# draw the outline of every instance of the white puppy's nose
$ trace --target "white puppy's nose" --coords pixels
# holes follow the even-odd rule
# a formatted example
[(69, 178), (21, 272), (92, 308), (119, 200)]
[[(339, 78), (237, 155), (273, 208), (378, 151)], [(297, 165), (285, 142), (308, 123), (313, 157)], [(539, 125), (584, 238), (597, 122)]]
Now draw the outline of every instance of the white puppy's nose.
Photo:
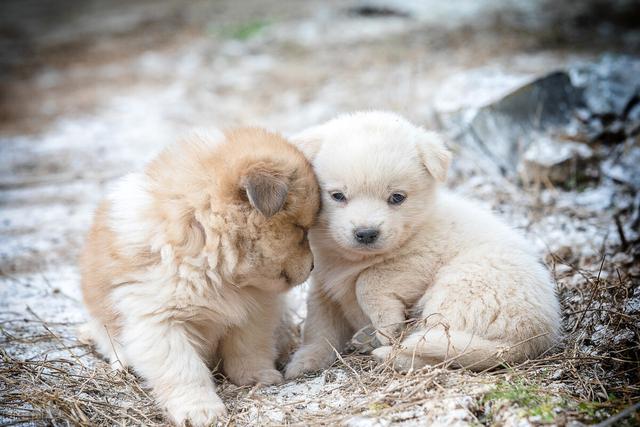
[(360, 243), (365, 244), (371, 244), (377, 240), (379, 234), (379, 230), (374, 228), (360, 227), (354, 229), (354, 236), (356, 240)]

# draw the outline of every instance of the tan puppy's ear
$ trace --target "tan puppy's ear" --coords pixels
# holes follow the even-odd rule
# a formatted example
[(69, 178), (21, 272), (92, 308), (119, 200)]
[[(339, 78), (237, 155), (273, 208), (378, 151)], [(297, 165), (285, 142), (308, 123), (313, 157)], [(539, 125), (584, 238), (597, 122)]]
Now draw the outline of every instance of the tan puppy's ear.
[(431, 131), (420, 129), (417, 141), (418, 148), (421, 154), (423, 163), (429, 173), (439, 182), (445, 182), (451, 159), (451, 153), (447, 148), (445, 144), (444, 139), (441, 134)]
[(246, 192), (250, 204), (267, 218), (271, 217), (282, 210), (286, 200), (289, 188), (286, 178), (285, 178), (263, 168), (255, 168), (247, 173), (242, 180), (242, 185)]
[(323, 137), (323, 129), (321, 125), (308, 128), (294, 135), (289, 139), (304, 155), (311, 163), (321, 148)]

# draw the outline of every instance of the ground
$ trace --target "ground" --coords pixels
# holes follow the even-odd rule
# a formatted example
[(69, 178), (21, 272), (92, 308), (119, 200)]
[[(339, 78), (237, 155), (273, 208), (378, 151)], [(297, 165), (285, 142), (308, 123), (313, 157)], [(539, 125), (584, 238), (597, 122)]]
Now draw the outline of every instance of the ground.
[[(582, 10), (583, 4), (557, 5), (548, 1), (312, 1), (177, 2), (172, 0), (127, 2), (68, 1), (45, 7), (36, 1), (4, 1), (0, 18), (0, 77), (0, 424), (61, 425), (166, 424), (165, 420), (134, 373), (113, 372), (90, 348), (78, 342), (75, 329), (86, 318), (80, 302), (77, 258), (95, 206), (113, 180), (142, 165), (166, 144), (195, 130), (219, 129), (236, 125), (260, 125), (289, 134), (345, 111), (376, 108), (394, 110), (425, 126), (442, 127), (438, 108), (457, 76), (535, 76), (596, 60), (607, 52), (639, 57), (639, 32), (627, 26), (630, 16), (607, 9)], [(579, 186), (521, 186), (519, 180), (485, 170), (462, 144), (451, 141), (456, 155), (448, 187), (485, 203), (526, 234), (554, 275), (563, 307), (564, 340), (537, 361), (488, 373), (473, 373), (437, 366), (401, 375), (363, 355), (344, 355), (329, 370), (278, 386), (259, 388), (236, 387), (218, 375), (221, 393), (230, 414), (224, 425), (477, 425), (580, 424), (604, 420), (640, 401), (638, 349), (640, 305), (637, 188), (603, 176)], [(292, 295), (299, 323), (304, 318), (304, 286)], [(458, 90), (453, 103), (473, 103), (473, 94)], [(638, 135), (626, 142), (637, 151)], [(639, 422), (636, 414), (624, 421), (630, 425)]]

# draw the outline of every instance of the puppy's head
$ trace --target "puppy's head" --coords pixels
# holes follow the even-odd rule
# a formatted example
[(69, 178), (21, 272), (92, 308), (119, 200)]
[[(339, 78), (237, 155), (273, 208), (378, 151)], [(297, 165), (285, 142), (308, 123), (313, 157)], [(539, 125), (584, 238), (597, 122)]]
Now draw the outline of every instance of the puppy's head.
[(323, 205), (317, 227), (313, 230), (314, 244), (337, 247), (347, 256), (351, 255), (357, 257), (383, 253), (398, 247), (404, 243), (424, 221), (432, 204), (437, 183), (445, 180), (450, 160), (450, 154), (439, 135), (416, 126), (395, 114), (383, 112), (362, 112), (336, 118), (324, 124), (308, 129), (293, 137), (293, 141), (313, 163), (320, 183)]
[(311, 165), (301, 151), (280, 136), (257, 128), (244, 128), (228, 132), (220, 139), (197, 138), (169, 147), (151, 163), (147, 171), (154, 199), (159, 201), (150, 215), (161, 216), (163, 224), (168, 224), (165, 233), (178, 258), (193, 260), (205, 256), (210, 275), (218, 276), (222, 281), (241, 287), (249, 286), (271, 291), (284, 291), (305, 281), (314, 265), (306, 233), (317, 218), (320, 202), (319, 188)]
[[(306, 233), (316, 219), (320, 203), (319, 188), (311, 165), (300, 151), (278, 135), (259, 129), (241, 129), (226, 133), (227, 143), (220, 147), (219, 157), (225, 160), (225, 173), (219, 178), (221, 205), (228, 207), (222, 215), (228, 223), (223, 226), (234, 236), (234, 247), (221, 251), (223, 257), (237, 256), (237, 262), (233, 274), (233, 282), (241, 286), (252, 286), (267, 290), (282, 291), (305, 281), (313, 267), (313, 258)], [(221, 243), (224, 249), (225, 231)]]

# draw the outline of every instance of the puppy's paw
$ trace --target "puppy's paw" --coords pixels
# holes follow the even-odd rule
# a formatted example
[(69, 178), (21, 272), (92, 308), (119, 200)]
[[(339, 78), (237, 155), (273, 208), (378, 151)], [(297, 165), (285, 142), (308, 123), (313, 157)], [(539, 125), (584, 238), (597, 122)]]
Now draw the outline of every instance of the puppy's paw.
[(400, 334), (401, 326), (396, 324), (391, 325), (378, 328), (375, 335), (379, 346), (389, 346), (393, 344), (396, 340)]
[(379, 345), (384, 346), (390, 346), (391, 342), (391, 341), (390, 337), (393, 335), (391, 335), (385, 331), (381, 332), (380, 331), (376, 332), (376, 341), (377, 339)]
[(259, 383), (263, 385), (269, 385), (278, 384), (283, 382), (283, 377), (282, 373), (275, 369), (264, 369), (251, 372), (244, 372), (240, 375), (229, 375), (230, 379), (234, 384), (242, 386), (255, 384)]
[(221, 399), (214, 392), (195, 390), (188, 396), (181, 396), (180, 398), (169, 401), (166, 406), (170, 417), (176, 425), (181, 426), (189, 425), (193, 427), (202, 427), (215, 426), (220, 417), (226, 416), (226, 409)]
[(301, 376), (307, 372), (313, 371), (314, 369), (311, 363), (306, 362), (298, 360), (299, 361), (293, 361), (288, 364), (285, 370), (285, 376), (284, 374), (285, 379), (291, 379), (296, 378)]
[(376, 349), (372, 352), (372, 355), (377, 362), (382, 363), (391, 363), (393, 369), (399, 372), (404, 373), (423, 367), (427, 365), (426, 361), (421, 358), (414, 355), (401, 352), (394, 352), (392, 346), (384, 346)]
[(295, 353), (285, 370), (285, 378), (290, 379), (298, 377), (304, 374), (304, 373), (318, 371), (327, 367), (333, 362), (334, 358), (333, 353), (323, 356), (307, 349), (302, 348)]
[(376, 361), (381, 363), (386, 361), (391, 354), (393, 349), (392, 346), (382, 346), (375, 349), (371, 352), (371, 354), (374, 358)]
[(403, 373), (410, 371), (413, 367), (412, 361), (408, 357), (401, 353), (395, 354), (392, 346), (384, 346), (376, 349), (372, 352), (372, 355), (377, 362), (382, 363), (390, 363), (394, 370)]
[(361, 354), (370, 354), (375, 348), (380, 347), (381, 343), (377, 337), (377, 333), (374, 327), (370, 325), (361, 329), (355, 333), (350, 341), (347, 346), (347, 350), (356, 351)]
[(260, 383), (266, 385), (279, 384), (283, 382), (284, 378), (281, 372), (277, 370), (273, 369), (267, 369), (259, 372), (256, 376), (256, 383)]
[(88, 322), (82, 324), (77, 327), (76, 331), (76, 335), (80, 343), (86, 345), (93, 346), (96, 344), (94, 339), (92, 326)]

